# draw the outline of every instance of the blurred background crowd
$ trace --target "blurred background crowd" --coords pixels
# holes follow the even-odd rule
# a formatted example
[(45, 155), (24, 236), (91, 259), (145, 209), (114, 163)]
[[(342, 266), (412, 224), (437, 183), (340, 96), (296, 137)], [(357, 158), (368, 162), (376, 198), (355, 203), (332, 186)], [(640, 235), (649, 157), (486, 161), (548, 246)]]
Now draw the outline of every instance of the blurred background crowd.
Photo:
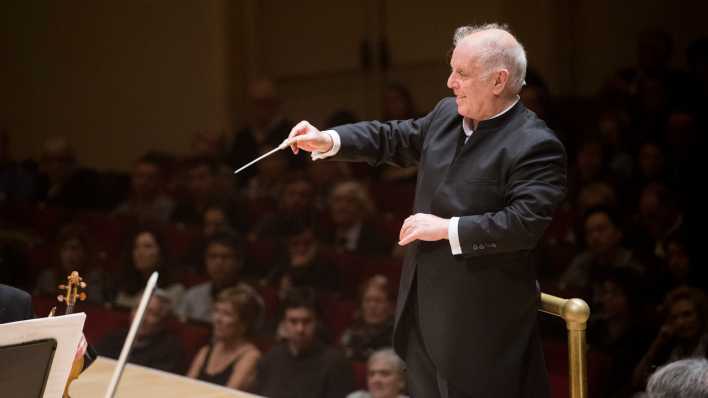
[[(232, 171), (283, 141), (294, 123), (284, 109), (277, 79), (258, 78), (247, 81), (249, 114), (233, 133), (206, 129), (193, 132), (188, 153), (177, 153), (157, 146), (133, 159), (130, 171), (106, 170), (84, 162), (69, 137), (48, 135), (38, 146), (39, 157), (17, 158), (11, 148), (18, 131), (0, 127), (0, 281), (33, 292), (36, 314), (43, 317), (55, 300), (58, 285), (74, 269), (87, 281), (88, 300), (78, 308), (88, 314), (85, 334), (101, 355), (118, 356), (133, 307), (150, 272), (160, 271), (159, 290), (151, 302), (131, 358), (133, 362), (270, 396), (301, 387), (281, 383), (283, 377), (310, 381), (322, 396), (395, 397), (405, 393), (400, 360), (389, 350), (392, 320), (403, 249), (396, 244), (399, 228), (412, 207), (416, 170), (311, 160), (305, 154), (277, 153), (235, 177)], [(569, 162), (568, 194), (535, 254), (542, 291), (586, 300), (593, 309), (588, 328), (591, 394), (600, 397), (628, 397), (644, 388), (648, 377), (658, 366), (687, 357), (708, 357), (708, 282), (698, 226), (708, 91), (708, 37), (696, 37), (684, 48), (675, 48), (671, 33), (655, 28), (643, 30), (636, 40), (637, 63), (611, 73), (591, 98), (570, 102), (553, 96), (544, 78), (531, 65), (521, 97), (525, 105), (544, 119), (566, 145)], [(564, 327), (560, 320), (539, 316), (554, 393), (565, 397), (568, 382)], [(424, 114), (407, 86), (390, 77), (382, 90), (380, 120), (416, 118)], [(319, 117), (325, 128), (362, 119), (353, 110), (344, 108)], [(676, 69), (672, 56), (685, 55), (686, 65)]]

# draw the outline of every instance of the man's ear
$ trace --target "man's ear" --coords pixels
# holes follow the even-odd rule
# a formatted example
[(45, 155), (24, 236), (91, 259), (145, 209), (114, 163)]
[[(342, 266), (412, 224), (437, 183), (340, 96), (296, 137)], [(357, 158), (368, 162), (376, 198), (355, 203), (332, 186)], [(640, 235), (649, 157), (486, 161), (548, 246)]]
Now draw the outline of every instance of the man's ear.
[(504, 91), (508, 83), (509, 75), (509, 71), (506, 69), (500, 69), (495, 72), (494, 76), (493, 85), (493, 93), (496, 95), (501, 95)]

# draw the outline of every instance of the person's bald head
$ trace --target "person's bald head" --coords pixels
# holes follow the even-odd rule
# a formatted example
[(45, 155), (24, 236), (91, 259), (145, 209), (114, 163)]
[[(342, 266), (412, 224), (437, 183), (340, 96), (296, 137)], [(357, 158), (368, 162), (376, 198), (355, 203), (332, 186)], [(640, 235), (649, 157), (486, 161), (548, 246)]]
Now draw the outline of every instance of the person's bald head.
[(464, 26), (456, 29), (453, 38), (454, 49), (470, 54), (472, 61), (480, 64), (488, 77), (497, 73), (506, 74), (506, 85), (503, 95), (514, 96), (518, 94), (523, 86), (526, 73), (527, 62), (524, 48), (510, 32), (505, 25), (493, 24), (487, 24), (478, 26)]

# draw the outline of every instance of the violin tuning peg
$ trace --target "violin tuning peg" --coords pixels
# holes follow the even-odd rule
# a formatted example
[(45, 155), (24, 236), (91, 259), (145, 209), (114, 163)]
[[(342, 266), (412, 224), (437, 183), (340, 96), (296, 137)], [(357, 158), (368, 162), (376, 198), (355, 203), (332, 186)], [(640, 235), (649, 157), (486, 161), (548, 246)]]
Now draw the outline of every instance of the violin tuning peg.
[(87, 286), (85, 282), (81, 281), (83, 282), (80, 282), (80, 286), (81, 288), (85, 288)]
[(85, 293), (83, 292), (81, 292), (78, 297), (80, 301), (84, 301), (86, 298), (87, 297)]
[(58, 294), (57, 299), (59, 302), (63, 302), (65, 301), (65, 297), (63, 295), (59, 295)]
[(63, 284), (61, 284), (60, 286), (59, 284), (59, 289), (63, 290), (67, 289), (67, 286)]

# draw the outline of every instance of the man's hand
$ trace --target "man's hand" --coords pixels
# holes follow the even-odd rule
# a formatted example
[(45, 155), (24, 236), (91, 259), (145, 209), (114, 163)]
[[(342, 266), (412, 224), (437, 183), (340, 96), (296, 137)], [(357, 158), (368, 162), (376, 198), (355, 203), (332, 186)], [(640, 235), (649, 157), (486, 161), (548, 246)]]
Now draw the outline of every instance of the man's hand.
[(288, 137), (284, 142), (285, 143), (290, 146), (294, 154), (298, 153), (300, 149), (310, 152), (316, 151), (321, 153), (328, 152), (334, 144), (329, 134), (322, 132), (312, 125), (307, 121), (302, 121), (293, 127)]
[(444, 239), (448, 239), (448, 229), (449, 219), (444, 219), (430, 214), (418, 213), (408, 217), (404, 222), (399, 234), (399, 240), (398, 244), (402, 246), (407, 244), (416, 240), (431, 241), (436, 241)]

